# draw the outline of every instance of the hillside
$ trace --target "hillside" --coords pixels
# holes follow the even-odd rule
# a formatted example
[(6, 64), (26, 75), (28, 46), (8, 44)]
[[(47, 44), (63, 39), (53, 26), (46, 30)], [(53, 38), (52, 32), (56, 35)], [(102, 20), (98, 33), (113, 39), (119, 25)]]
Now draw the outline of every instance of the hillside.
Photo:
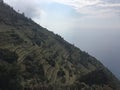
[(91, 56), (87, 53), (82, 51), (78, 48), (64, 40), (62, 37), (49, 31), (45, 28), (44, 28), (22, 14), (17, 13), (15, 10), (8, 5), (2, 2), (0, 2), (0, 90), (120, 90), (120, 83), (118, 79), (101, 63), (95, 58)]

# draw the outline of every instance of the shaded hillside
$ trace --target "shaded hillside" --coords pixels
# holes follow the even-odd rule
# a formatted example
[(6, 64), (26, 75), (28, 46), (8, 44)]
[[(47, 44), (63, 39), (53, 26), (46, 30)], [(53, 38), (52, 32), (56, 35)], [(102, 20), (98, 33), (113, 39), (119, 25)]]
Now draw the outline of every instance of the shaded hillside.
[(93, 57), (77, 48), (66, 41), (60, 36), (55, 34), (40, 26), (34, 22), (32, 20), (25, 17), (24, 14), (20, 14), (15, 11), (9, 6), (1, 2), (0, 5), (0, 90), (119, 90), (120, 88), (120, 84), (119, 82), (113, 74), (98, 61)]

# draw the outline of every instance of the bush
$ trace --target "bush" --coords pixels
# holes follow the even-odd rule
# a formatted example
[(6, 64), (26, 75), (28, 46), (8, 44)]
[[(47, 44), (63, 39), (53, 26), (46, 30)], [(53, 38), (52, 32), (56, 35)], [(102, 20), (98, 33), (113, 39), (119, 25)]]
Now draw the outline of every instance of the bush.
[(65, 71), (64, 73), (63, 69), (60, 69), (57, 73), (58, 78), (59, 77), (63, 77), (65, 75)]
[(0, 63), (0, 90), (21, 90), (22, 88), (20, 74), (20, 67), (15, 64)]
[(12, 62), (17, 61), (18, 57), (18, 55), (14, 52), (12, 52), (7, 49), (0, 49), (0, 60), (1, 60), (5, 61), (9, 63), (14, 63)]

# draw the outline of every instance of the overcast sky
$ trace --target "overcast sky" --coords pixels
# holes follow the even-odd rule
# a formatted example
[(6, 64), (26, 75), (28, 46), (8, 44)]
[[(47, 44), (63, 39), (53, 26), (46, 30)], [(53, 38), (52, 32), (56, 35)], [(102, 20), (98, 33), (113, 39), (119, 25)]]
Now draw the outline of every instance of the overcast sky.
[(61, 35), (68, 41), (74, 44), (80, 48), (81, 49), (86, 51), (97, 58), (98, 59), (114, 73), (116, 74), (119, 79), (120, 77), (120, 69), (119, 71), (120, 65), (120, 16), (120, 0), (3, 0), (7, 3), (13, 7), (14, 7), (14, 9), (18, 11), (18, 9), (20, 13), (24, 12), (26, 16), (31, 18), (39, 24), (47, 28), (52, 31)]

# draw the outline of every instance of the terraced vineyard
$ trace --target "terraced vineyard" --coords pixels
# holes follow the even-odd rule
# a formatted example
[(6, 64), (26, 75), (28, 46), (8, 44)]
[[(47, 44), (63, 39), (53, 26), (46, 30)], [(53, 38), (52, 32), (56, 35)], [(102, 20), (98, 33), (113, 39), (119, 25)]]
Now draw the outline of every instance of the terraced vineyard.
[(9, 6), (2, 2), (0, 2), (0, 90), (119, 90), (120, 88), (120, 83), (114, 75), (96, 59), (85, 52), (82, 51), (78, 48), (64, 40), (61, 36), (55, 34), (40, 26), (34, 22), (30, 19), (26, 18), (24, 15), (20, 14), (15, 11)]

